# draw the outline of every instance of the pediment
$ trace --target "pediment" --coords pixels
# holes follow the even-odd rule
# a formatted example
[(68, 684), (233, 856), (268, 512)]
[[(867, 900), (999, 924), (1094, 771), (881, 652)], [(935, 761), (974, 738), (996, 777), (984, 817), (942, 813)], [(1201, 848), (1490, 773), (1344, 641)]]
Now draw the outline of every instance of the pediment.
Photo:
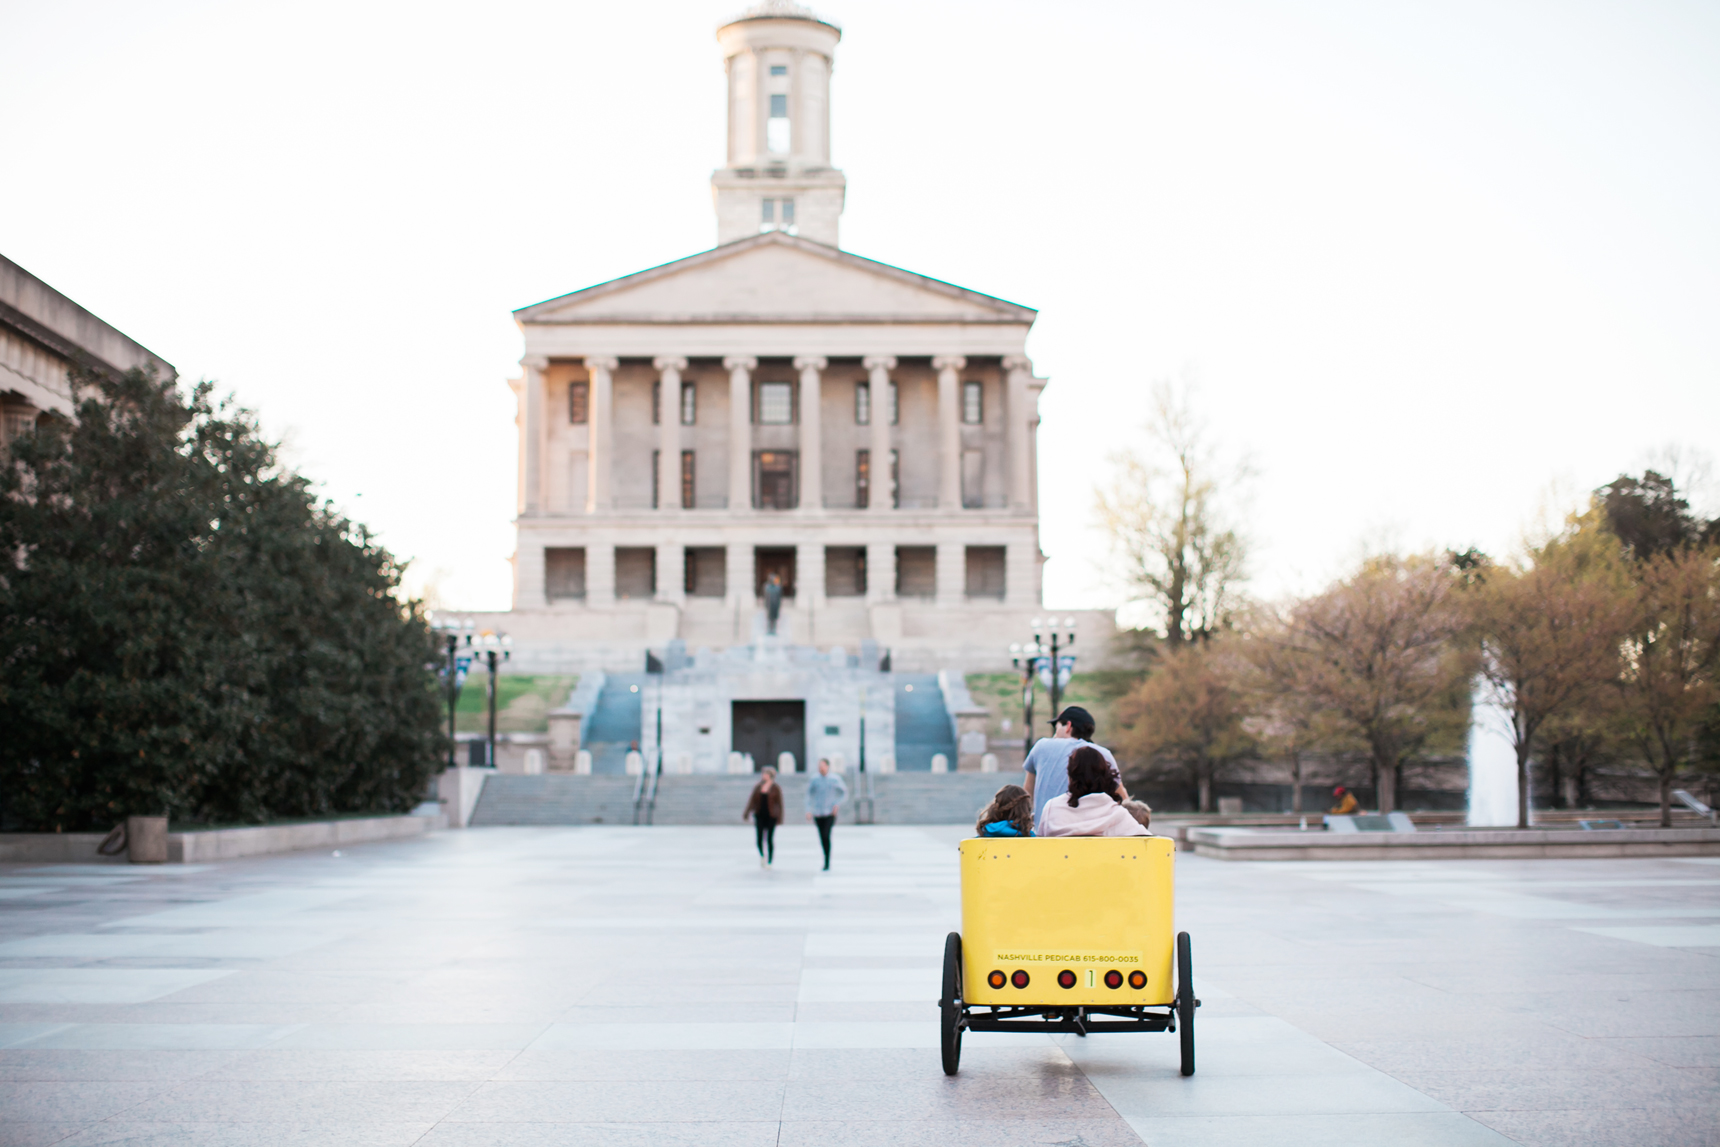
[(878, 322), (883, 323), (1031, 323), (1037, 315), (1032, 309), (783, 233), (768, 233), (527, 307), (514, 313), (521, 324)]

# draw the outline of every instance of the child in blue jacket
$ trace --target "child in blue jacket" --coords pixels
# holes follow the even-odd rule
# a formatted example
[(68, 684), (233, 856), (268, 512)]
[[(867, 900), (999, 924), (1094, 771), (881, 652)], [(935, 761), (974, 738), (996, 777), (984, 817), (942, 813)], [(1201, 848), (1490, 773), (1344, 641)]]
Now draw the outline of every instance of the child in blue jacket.
[(979, 814), (976, 824), (976, 834), (981, 837), (1033, 837), (1033, 800), (1022, 786), (1007, 784), (999, 789), (988, 806)]

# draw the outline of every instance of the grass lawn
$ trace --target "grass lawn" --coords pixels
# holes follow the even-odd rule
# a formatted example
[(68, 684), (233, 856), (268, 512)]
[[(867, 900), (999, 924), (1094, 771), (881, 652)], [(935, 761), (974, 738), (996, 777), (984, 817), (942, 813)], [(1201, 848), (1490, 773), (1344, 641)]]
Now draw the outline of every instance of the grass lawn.
[[(1107, 745), (1114, 730), (1110, 720), (1113, 706), (1142, 676), (1141, 672), (1129, 670), (1100, 670), (1075, 673), (1062, 697), (1063, 705), (1079, 705), (1091, 711), (1097, 725), (1095, 741)], [(1006, 739), (1018, 741), (1023, 737), (1021, 676), (1017, 673), (967, 674), (965, 681), (975, 702), (991, 711), (987, 726), (988, 739)], [(1034, 678), (1034, 739), (1050, 735), (1049, 721), (1051, 717), (1049, 692)], [(1018, 762), (1012, 758), (1007, 762), (1012, 766)], [(1000, 753), (1000, 767), (1005, 763)]]
[[(564, 703), (579, 680), (577, 676), (552, 675), (502, 674), (498, 676), (497, 715), (497, 732), (547, 732), (547, 713)], [(487, 732), (487, 705), (488, 673), (483, 671), (475, 671), (468, 674), (456, 705), (456, 730), (462, 732)]]

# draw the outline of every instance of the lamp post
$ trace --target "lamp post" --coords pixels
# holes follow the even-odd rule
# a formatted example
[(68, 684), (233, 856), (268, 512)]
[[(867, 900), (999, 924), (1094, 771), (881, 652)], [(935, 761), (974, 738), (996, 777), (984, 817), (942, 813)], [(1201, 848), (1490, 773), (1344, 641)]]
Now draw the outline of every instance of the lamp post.
[(466, 641), (486, 659), (488, 674), (487, 703), (487, 751), (485, 761), (486, 767), (497, 767), (497, 713), (499, 688), (498, 663), (509, 659), (511, 652), (511, 637), (503, 633), (487, 631), (475, 637), (469, 634)]
[(1021, 644), (1011, 644), (1012, 663), (1022, 671), (1024, 738), (1024, 756), (1031, 751), (1033, 740), (1033, 680), (1036, 675), (1048, 691), (1053, 718), (1060, 712), (1063, 691), (1073, 674), (1075, 657), (1061, 652), (1074, 644), (1076, 618), (1068, 616), (1060, 621), (1054, 617), (1031, 619), (1032, 641)]
[(446, 693), (447, 701), (449, 747), (447, 768), (452, 769), (457, 767), (456, 750), (456, 708), (458, 697), (470, 659), (457, 656), (463, 635), (469, 645), (472, 622), (454, 618), (437, 621), (435, 628), (445, 635), (447, 660), (443, 671), (447, 685)]

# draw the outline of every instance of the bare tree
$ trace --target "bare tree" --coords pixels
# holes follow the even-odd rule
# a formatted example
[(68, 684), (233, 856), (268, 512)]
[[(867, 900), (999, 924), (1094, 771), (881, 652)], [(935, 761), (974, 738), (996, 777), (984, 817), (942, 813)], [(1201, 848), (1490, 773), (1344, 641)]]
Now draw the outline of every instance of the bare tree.
[(1458, 640), (1468, 623), (1450, 563), (1438, 558), (1384, 556), (1368, 560), (1358, 574), (1292, 607), (1282, 639), (1286, 666), (1292, 666), (1294, 688), (1312, 705), (1327, 712), (1368, 747), (1378, 805), (1382, 812), (1397, 808), (1397, 778), (1404, 762), (1440, 728), (1441, 710), (1469, 670)]
[(1720, 547), (1693, 547), (1652, 558), (1637, 565), (1636, 616), (1624, 648), (1624, 668), (1620, 677), (1624, 728), (1658, 778), (1662, 828), (1671, 826), (1671, 788), (1678, 775), (1691, 764), (1699, 731), (1720, 701)]
[(1518, 788), (1518, 827), (1528, 827), (1530, 756), (1548, 722), (1589, 701), (1618, 676), (1620, 647), (1630, 618), (1631, 600), (1618, 541), (1591, 523), (1589, 529), (1576, 522), (1566, 534), (1545, 544), (1522, 566), (1495, 565), (1479, 573), (1472, 600), (1480, 652), (1479, 670), (1496, 702), (1511, 719)]
[(1247, 755), (1252, 749), (1252, 739), (1243, 727), (1244, 701), (1235, 684), (1236, 666), (1221, 644), (1202, 643), (1168, 652), (1154, 672), (1121, 699), (1115, 711), (1122, 727), (1116, 743), (1127, 760), (1137, 761), (1142, 772), (1150, 774), (1155, 764), (1168, 761), (1191, 784), (1199, 811), (1213, 811), (1213, 782), (1225, 766)]
[(1221, 502), (1247, 475), (1245, 466), (1226, 471), (1219, 462), (1204, 424), (1193, 411), (1187, 390), (1162, 380), (1152, 388), (1153, 409), (1146, 430), (1151, 445), (1145, 453), (1127, 452), (1114, 459), (1115, 472), (1109, 486), (1097, 491), (1097, 510), (1119, 564), (1118, 575), (1133, 601), (1148, 602), (1161, 617), (1165, 643), (1173, 651), (1188, 641), (1205, 639), (1222, 629), (1237, 603), (1239, 587), (1245, 580), (1246, 545), (1237, 530), (1227, 523)]

